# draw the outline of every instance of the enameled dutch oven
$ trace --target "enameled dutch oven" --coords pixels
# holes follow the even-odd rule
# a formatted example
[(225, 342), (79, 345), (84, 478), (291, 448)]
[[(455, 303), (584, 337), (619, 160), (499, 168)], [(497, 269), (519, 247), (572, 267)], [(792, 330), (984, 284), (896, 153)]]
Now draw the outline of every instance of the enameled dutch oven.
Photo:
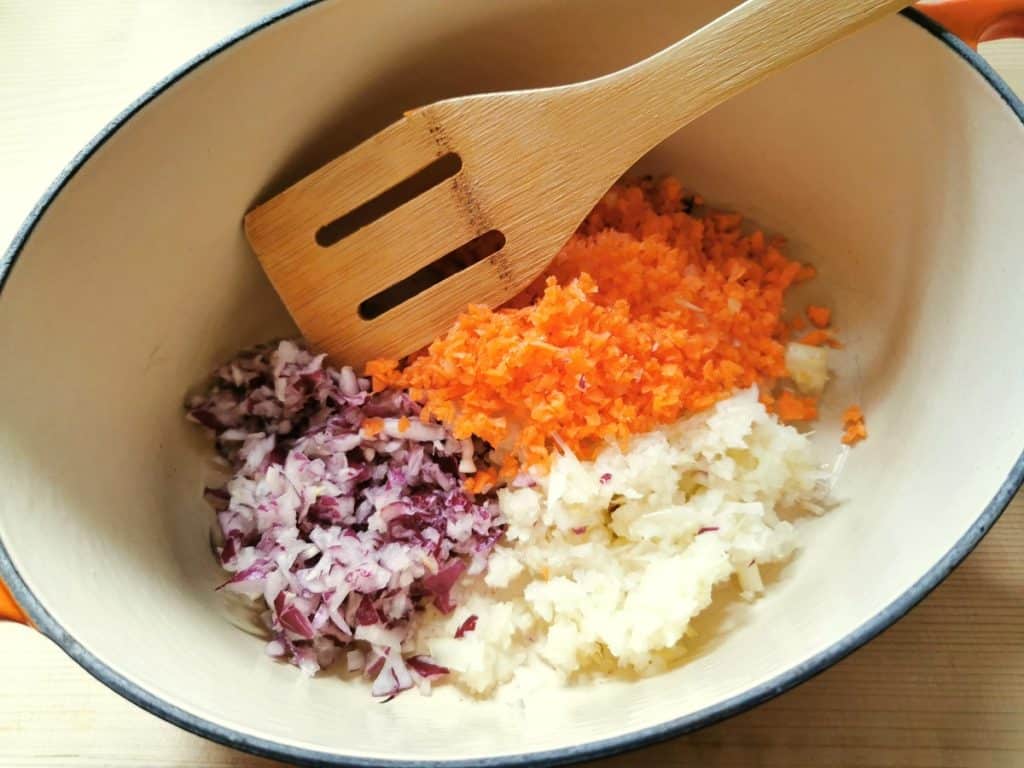
[[(1024, 281), (1024, 106), (968, 46), (915, 10), (884, 20), (755, 88), (683, 130), (643, 161), (643, 170), (674, 173), (714, 203), (746, 212), (764, 227), (789, 236), (791, 256), (817, 264), (820, 276), (800, 299), (828, 302), (846, 342), (815, 438), (824, 455), (836, 450), (840, 407), (858, 401), (866, 411), (872, 437), (852, 452), (835, 487), (840, 506), (804, 528), (806, 544), (761, 600), (731, 609), (685, 664), (661, 676), (539, 691), (517, 700), (475, 701), (443, 686), (428, 698), (410, 692), (381, 707), (363, 687), (325, 675), (309, 680), (264, 656), (263, 641), (239, 630), (214, 586), (223, 578), (208, 548), (210, 517), (200, 497), (209, 443), (181, 417), (182, 395), (238, 348), (294, 330), (244, 242), (240, 222), (243, 212), (420, 103), (466, 93), (557, 84), (603, 74), (653, 53), (730, 7), (720, 0), (657, 0), (625, 5), (617, 0), (408, 0), (397, 4), (337, 0), (297, 5), (242, 31), (153, 88), (82, 151), (34, 210), (0, 264), (0, 404), (0, 570), (17, 604), (5, 601), (5, 614), (24, 617), (109, 687), (165, 719), (225, 744), (295, 762), (362, 765), (548, 765), (608, 754), (699, 728), (770, 698), (831, 665), (905, 614), (974, 547), (1015, 492), (1024, 474), (1024, 310), (1018, 298)], [(973, 41), (1021, 32), (1022, 2), (955, 0), (928, 8)]]

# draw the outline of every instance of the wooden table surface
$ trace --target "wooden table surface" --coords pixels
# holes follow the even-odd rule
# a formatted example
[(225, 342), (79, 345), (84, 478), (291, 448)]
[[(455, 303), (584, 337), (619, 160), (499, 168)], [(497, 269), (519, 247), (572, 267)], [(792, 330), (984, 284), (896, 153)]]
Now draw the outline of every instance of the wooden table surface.
[[(831, 766), (921, 768), (1019, 768), (1024, 765), (1024, 499), (1018, 498), (967, 562), (897, 626), (822, 675), (758, 709), (678, 740), (601, 763), (606, 768), (640, 765), (782, 768)], [(0, 0), (0, 238), (5, 244), (50, 181), (81, 146), (131, 100), (186, 59), (248, 21), (285, 4), (280, 0)], [(274, 765), (196, 738), (134, 707), (91, 678), (48, 641), (26, 627), (0, 623), (0, 766), (267, 766)], [(1002, 41), (982, 50), (1018, 92), (1024, 93), (1024, 43)]]

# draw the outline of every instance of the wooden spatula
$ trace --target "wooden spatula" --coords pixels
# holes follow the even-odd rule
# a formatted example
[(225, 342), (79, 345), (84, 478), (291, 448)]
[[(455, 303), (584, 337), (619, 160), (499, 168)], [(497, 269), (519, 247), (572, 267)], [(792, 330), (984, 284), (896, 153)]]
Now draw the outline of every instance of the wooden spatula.
[[(575, 85), (450, 99), (419, 108), (252, 211), (244, 219), (248, 240), (306, 340), (339, 362), (358, 366), (376, 356), (398, 357), (417, 350), (444, 331), (469, 303), (500, 305), (522, 289), (541, 272), (603, 194), (642, 155), (678, 129), (768, 75), (906, 3), (899, 0), (750, 0), (660, 53), (616, 73)], [(498, 251), (429, 287), (402, 282), (471, 240), (476, 247), (500, 245)], [(362, 224), (377, 203), (424, 168), (443, 176), (445, 162), (458, 172), (376, 219)], [(381, 313), (381, 301), (416, 294)]]

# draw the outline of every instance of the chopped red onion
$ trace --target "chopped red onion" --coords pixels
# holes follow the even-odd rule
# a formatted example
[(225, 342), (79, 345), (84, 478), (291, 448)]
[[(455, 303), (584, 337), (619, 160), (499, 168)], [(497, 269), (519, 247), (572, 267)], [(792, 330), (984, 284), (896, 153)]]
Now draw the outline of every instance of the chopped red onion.
[(428, 656), (419, 655), (410, 657), (406, 661), (407, 665), (413, 672), (421, 677), (429, 679), (433, 677), (439, 677), (447, 674), (451, 671), (448, 668), (438, 664)]
[(456, 639), (460, 639), (466, 635), (467, 633), (475, 630), (477, 625), (478, 617), (475, 613), (466, 618), (464, 622), (457, 629), (454, 636)]
[(421, 580), (422, 588), (427, 592), (433, 595), (433, 600), (436, 606), (442, 613), (449, 614), (454, 610), (455, 606), (451, 599), (450, 593), (452, 588), (458, 579), (466, 569), (465, 563), (460, 560), (455, 560), (450, 564), (436, 573), (427, 575)]
[[(288, 659), (307, 674), (314, 674), (344, 651), (347, 668), (373, 678), (373, 695), (387, 697), (445, 674), (448, 670), (424, 656), (402, 658), (415, 614), (432, 602), (443, 613), (454, 611), (453, 587), (464, 574), (480, 574), (505, 526), (493, 494), (475, 496), (463, 490), (464, 475), (488, 464), (486, 446), (477, 441), (454, 439), (441, 424), (419, 420), (420, 406), (403, 391), (372, 392), (368, 381), (349, 368), (335, 369), (294, 342), (284, 340), (277, 345), (253, 349), (217, 370), (210, 391), (189, 401), (188, 418), (214, 431), (218, 450), (235, 472), (225, 489), (205, 489), (204, 496), (215, 511), (224, 543), (217, 551), (223, 567), (233, 575), (221, 588), (266, 601), (266, 622), (273, 636), (267, 654)], [(363, 429), (367, 418), (382, 419), (383, 429)]]
[(382, 667), (373, 684), (371, 691), (372, 695), (380, 697), (391, 697), (413, 686), (414, 681), (404, 659), (398, 654), (393, 654), (385, 659)]

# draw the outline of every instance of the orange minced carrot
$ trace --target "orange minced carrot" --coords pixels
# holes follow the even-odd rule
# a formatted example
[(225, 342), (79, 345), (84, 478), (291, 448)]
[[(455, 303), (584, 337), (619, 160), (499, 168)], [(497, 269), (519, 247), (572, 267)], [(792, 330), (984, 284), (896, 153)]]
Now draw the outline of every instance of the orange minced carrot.
[(807, 326), (807, 323), (802, 315), (795, 315), (789, 324), (790, 331), (797, 332), (806, 330)]
[(491, 467), (479, 470), (474, 474), (468, 477), (463, 480), (463, 488), (470, 493), (482, 494), (487, 492), (497, 484), (499, 473), (497, 467)]
[(825, 328), (830, 324), (831, 312), (829, 308), (821, 306), (809, 305), (806, 310), (806, 314), (808, 318), (817, 328), (821, 329)]
[(842, 440), (843, 444), (853, 445), (862, 440), (867, 438), (868, 434), (864, 422), (864, 415), (861, 408), (857, 405), (852, 405), (844, 411), (842, 418), (844, 429)]
[(384, 421), (380, 418), (369, 418), (364, 420), (361, 427), (361, 431), (368, 437), (373, 437), (381, 433), (384, 427)]
[(817, 329), (807, 333), (797, 340), (798, 343), (813, 346), (827, 346), (838, 349), (842, 348), (842, 344), (829, 331), (821, 329)]
[(775, 398), (774, 410), (781, 420), (786, 422), (799, 421), (809, 421), (817, 418), (817, 399), (812, 396), (799, 396), (788, 390), (784, 390)]
[(808, 281), (816, 277), (817, 273), (816, 269), (810, 265), (801, 265), (794, 278), (794, 283), (800, 283)]
[(581, 457), (589, 457), (608, 440), (624, 444), (632, 434), (644, 432), (706, 408), (742, 388), (784, 377), (787, 327), (782, 318), (784, 293), (793, 283), (814, 273), (782, 256), (779, 240), (744, 231), (740, 215), (712, 211), (697, 217), (690, 214), (694, 201), (674, 178), (616, 185), (607, 193), (537, 282), (502, 309), (471, 305), (448, 332), (402, 368), (396, 360), (375, 360), (365, 368), (376, 390), (398, 385), (425, 403), (420, 417), (440, 419), (461, 439), (475, 434), (514, 459), (499, 474), (509, 478), (521, 465), (546, 467), (558, 440)]
[(402, 377), (397, 360), (379, 359), (368, 362), (365, 368), (365, 374), (372, 378), (376, 389), (379, 390), (394, 386), (399, 386)]
[(398, 433), (403, 434), (411, 427), (411, 422), (408, 417), (403, 415), (399, 420), (398, 425)]

